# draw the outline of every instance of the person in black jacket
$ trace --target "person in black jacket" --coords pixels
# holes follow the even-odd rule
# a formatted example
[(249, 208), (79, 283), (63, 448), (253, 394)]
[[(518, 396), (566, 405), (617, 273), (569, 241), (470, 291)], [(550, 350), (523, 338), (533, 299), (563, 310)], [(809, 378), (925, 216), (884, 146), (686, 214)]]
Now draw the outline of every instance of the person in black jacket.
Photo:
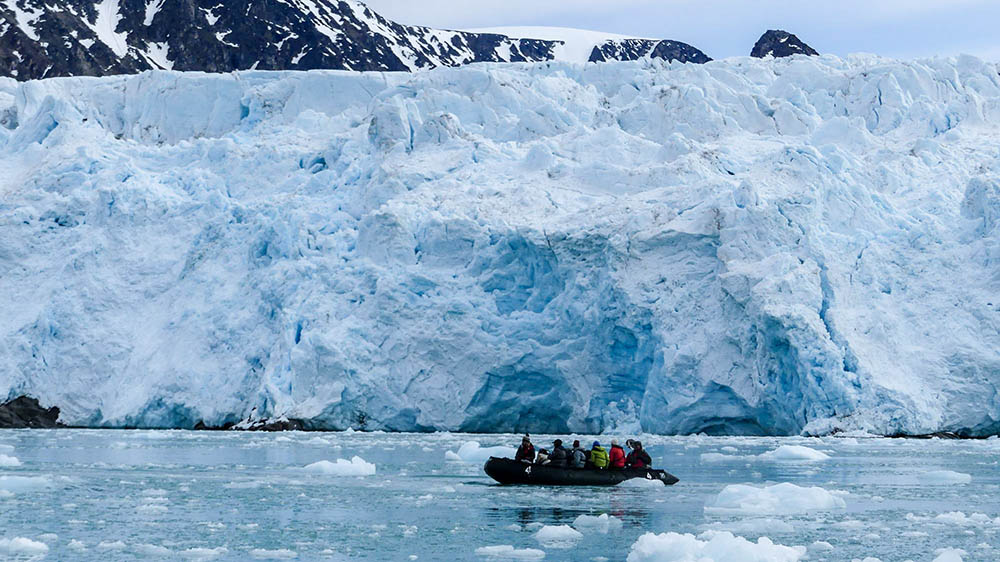
[(632, 468), (649, 468), (652, 464), (651, 457), (645, 451), (642, 446), (641, 442), (630, 440), (626, 444), (632, 449), (625, 460), (626, 466)]
[(551, 466), (562, 467), (566, 467), (569, 457), (569, 452), (562, 446), (562, 442), (560, 439), (556, 439), (553, 444), (553, 448), (549, 455), (549, 463)]

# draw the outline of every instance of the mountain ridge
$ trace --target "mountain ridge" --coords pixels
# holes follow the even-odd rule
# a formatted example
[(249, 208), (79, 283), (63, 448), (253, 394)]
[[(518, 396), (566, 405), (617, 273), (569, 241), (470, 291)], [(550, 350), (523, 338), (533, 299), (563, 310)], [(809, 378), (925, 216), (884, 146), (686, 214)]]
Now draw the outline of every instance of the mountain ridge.
[[(557, 60), (558, 40), (509, 37), (502, 34), (444, 30), (395, 23), (355, 0), (272, 0), (220, 3), (210, 0), (4, 0), (0, 5), (0, 74), (22, 80), (61, 76), (131, 74), (147, 70), (226, 72), (237, 70), (309, 70), (406, 71), (479, 62), (541, 62)], [(603, 60), (633, 60), (642, 56), (685, 62), (705, 62), (712, 59), (693, 46), (676, 41), (636, 39), (626, 45), (594, 45), (591, 56)]]

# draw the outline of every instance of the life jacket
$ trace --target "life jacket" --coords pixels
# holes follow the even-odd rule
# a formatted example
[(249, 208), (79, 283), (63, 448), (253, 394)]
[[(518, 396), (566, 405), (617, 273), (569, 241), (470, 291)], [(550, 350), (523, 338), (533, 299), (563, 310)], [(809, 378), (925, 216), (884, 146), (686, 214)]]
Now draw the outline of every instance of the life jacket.
[(593, 465), (598, 468), (605, 468), (608, 466), (609, 460), (608, 452), (603, 448), (599, 446), (591, 448), (590, 460)]
[(624, 468), (625, 464), (625, 455), (624, 451), (620, 446), (612, 445), (609, 454), (609, 463), (611, 468), (618, 468), (616, 469)]

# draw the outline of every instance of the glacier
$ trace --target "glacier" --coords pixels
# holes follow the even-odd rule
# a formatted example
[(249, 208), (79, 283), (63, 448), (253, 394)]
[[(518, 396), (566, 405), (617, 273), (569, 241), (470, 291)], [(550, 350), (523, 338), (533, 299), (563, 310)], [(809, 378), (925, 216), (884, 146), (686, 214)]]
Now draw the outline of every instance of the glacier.
[(32, 396), (60, 410), (63, 424), (97, 427), (187, 427), (294, 418), (316, 429), (607, 432), (742, 434), (822, 434), (856, 430), (887, 435), (951, 431), (974, 436), (1000, 433), (1000, 77), (997, 65), (971, 57), (906, 61), (855, 55), (763, 60), (736, 58), (696, 65), (649, 60), (603, 64), (482, 64), (407, 74), (328, 71), (209, 74), (157, 71), (129, 76), (0, 83), (0, 397)]

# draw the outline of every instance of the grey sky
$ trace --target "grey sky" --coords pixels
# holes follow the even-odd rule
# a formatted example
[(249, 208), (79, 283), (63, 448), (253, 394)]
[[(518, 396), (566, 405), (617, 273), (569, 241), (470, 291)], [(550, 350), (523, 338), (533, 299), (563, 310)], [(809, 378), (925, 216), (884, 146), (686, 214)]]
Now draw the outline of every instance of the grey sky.
[(402, 23), (454, 29), (516, 25), (534, 25), (583, 28), (629, 35), (680, 40), (692, 44), (715, 58), (748, 54), (757, 37), (766, 29), (779, 28), (794, 33), (822, 53), (847, 54), (857, 52), (867, 52), (900, 58), (968, 53), (992, 60), (1000, 60), (1000, 34), (996, 31), (1000, 16), (1000, 2), (993, 0), (889, 0), (791, 1), (757, 0), (752, 2), (716, 0), (506, 0), (488, 2), (453, 0), (366, 0), (368, 5), (385, 16)]

